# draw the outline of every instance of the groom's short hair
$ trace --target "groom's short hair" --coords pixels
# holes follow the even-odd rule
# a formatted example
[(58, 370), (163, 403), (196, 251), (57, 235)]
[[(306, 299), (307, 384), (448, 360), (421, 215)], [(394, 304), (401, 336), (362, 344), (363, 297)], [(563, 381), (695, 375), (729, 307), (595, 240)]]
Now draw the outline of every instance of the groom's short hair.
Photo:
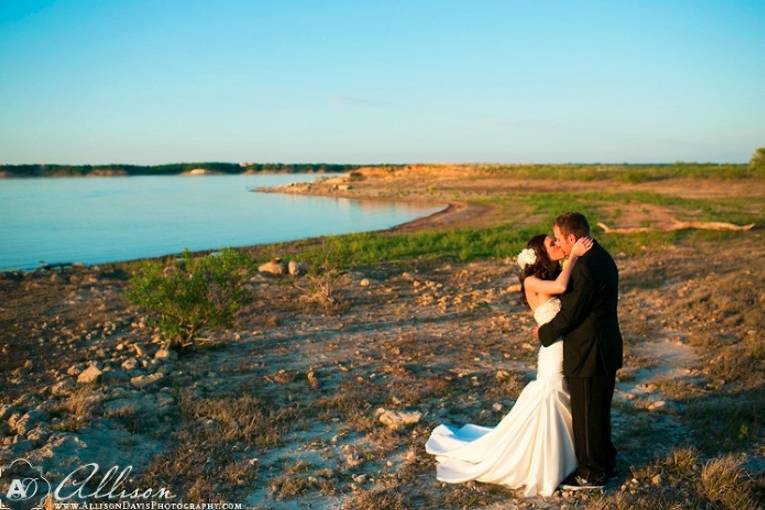
[(590, 227), (586, 218), (583, 214), (576, 212), (567, 212), (558, 216), (555, 220), (554, 224), (565, 234), (573, 234), (578, 238), (586, 237), (590, 235)]

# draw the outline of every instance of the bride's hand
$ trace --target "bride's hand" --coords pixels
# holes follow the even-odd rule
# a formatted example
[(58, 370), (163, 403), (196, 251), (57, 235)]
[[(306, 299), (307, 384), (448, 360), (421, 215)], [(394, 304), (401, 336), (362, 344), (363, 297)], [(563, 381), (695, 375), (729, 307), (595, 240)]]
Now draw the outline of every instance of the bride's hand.
[(572, 249), (571, 254), (575, 256), (581, 256), (585, 254), (592, 247), (593, 243), (592, 237), (587, 237), (579, 238), (575, 243)]

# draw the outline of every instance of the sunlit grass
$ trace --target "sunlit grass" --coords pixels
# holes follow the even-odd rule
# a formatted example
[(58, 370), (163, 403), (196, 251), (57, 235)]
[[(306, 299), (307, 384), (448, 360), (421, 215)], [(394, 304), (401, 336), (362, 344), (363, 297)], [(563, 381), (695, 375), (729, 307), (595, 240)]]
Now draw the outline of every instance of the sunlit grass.
[[(461, 261), (490, 258), (501, 259), (515, 255), (534, 234), (551, 232), (551, 224), (558, 214), (567, 210), (576, 210), (584, 213), (590, 220), (594, 234), (605, 247), (615, 253), (634, 254), (653, 247), (707, 239), (724, 240), (741, 233), (731, 232), (679, 230), (675, 231), (658, 231), (628, 234), (605, 234), (596, 226), (598, 222), (617, 224), (621, 213), (620, 206), (645, 204), (665, 207), (679, 220), (719, 221), (763, 224), (765, 216), (760, 208), (743, 198), (729, 198), (712, 200), (683, 198), (648, 192), (598, 192), (516, 192), (493, 196), (468, 199), (475, 203), (495, 207), (507, 221), (493, 226), (408, 233), (374, 232), (322, 237), (320, 241), (301, 243), (292, 256), (315, 268), (326, 264), (341, 268), (415, 259), (451, 259)], [(279, 256), (286, 243), (265, 249), (260, 257)]]
[(656, 181), (674, 178), (705, 178), (730, 179), (765, 178), (763, 171), (752, 168), (745, 164), (677, 163), (671, 164), (576, 164), (554, 165), (496, 165), (483, 167), (482, 171), (511, 178), (524, 179), (572, 180), (581, 181), (612, 180), (633, 183)]

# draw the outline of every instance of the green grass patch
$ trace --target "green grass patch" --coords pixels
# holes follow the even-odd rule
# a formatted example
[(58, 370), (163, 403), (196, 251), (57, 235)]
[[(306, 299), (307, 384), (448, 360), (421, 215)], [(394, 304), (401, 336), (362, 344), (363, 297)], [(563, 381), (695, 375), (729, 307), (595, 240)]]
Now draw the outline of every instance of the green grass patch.
[(761, 168), (743, 164), (732, 164), (692, 163), (678, 162), (671, 164), (578, 164), (543, 165), (500, 165), (481, 167), (484, 172), (512, 178), (523, 179), (592, 181), (599, 180), (612, 180), (633, 183), (637, 183), (664, 180), (673, 178), (765, 179), (765, 171)]
[[(319, 242), (291, 244), (298, 249), (292, 256), (314, 268), (327, 265), (342, 268), (413, 259), (449, 259), (464, 261), (485, 258), (503, 258), (516, 255), (533, 235), (551, 232), (551, 225), (557, 215), (566, 210), (578, 210), (588, 217), (598, 240), (613, 253), (635, 254), (652, 247), (664, 246), (686, 241), (719, 240), (742, 234), (733, 232), (683, 230), (668, 232), (661, 231), (627, 234), (601, 234), (596, 226), (599, 221), (613, 225), (623, 213), (622, 209), (613, 205), (646, 204), (667, 207), (680, 220), (719, 221), (762, 224), (765, 220), (761, 207), (744, 199), (730, 198), (715, 200), (689, 199), (647, 192), (514, 192), (496, 196), (468, 198), (471, 202), (496, 207), (508, 221), (497, 226), (431, 231), (403, 234), (384, 232), (360, 233), (325, 237)], [(284, 256), (285, 243), (264, 251), (260, 259), (265, 260), (272, 256)]]

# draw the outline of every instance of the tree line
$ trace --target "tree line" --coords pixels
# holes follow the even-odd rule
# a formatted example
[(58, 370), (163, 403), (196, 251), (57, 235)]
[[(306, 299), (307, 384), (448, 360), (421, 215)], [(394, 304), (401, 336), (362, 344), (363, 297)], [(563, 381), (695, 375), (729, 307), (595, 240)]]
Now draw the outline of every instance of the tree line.
[(171, 175), (180, 174), (195, 169), (201, 168), (214, 172), (226, 174), (240, 174), (246, 172), (305, 173), (338, 172), (347, 172), (366, 165), (336, 164), (320, 163), (245, 163), (215, 162), (177, 163), (154, 165), (109, 164), (101, 165), (26, 164), (14, 165), (5, 164), (0, 166), (0, 172), (11, 177), (81, 176), (93, 175)]

